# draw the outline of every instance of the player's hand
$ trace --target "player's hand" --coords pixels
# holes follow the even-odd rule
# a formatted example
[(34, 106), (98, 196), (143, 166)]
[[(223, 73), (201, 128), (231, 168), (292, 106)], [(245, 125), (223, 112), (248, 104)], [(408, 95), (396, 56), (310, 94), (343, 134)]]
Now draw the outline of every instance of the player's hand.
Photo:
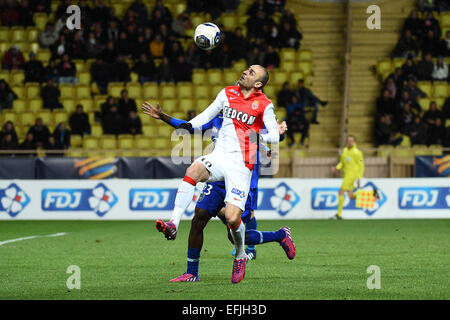
[(288, 129), (286, 122), (284, 121), (280, 124), (278, 120), (277, 121), (279, 133), (279, 135), (283, 135)]
[(337, 171), (336, 167), (332, 167), (332, 172), (334, 173), (338, 172)]
[(177, 135), (183, 135), (187, 133), (189, 133), (192, 128), (192, 124), (188, 122), (186, 122), (178, 125), (175, 130)]
[(155, 108), (150, 102), (146, 101), (142, 104), (142, 106), (141, 107), (144, 114), (150, 115), (152, 117), (156, 119), (161, 119), (162, 114), (163, 112), (158, 102)]

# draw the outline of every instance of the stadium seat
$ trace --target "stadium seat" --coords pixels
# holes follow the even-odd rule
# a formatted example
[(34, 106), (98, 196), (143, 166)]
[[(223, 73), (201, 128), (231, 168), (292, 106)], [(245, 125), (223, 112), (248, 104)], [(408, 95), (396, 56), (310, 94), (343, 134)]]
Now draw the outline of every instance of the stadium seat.
[(134, 149), (134, 137), (131, 135), (125, 134), (127, 135), (119, 135), (118, 144), (118, 148), (121, 149)]
[(170, 126), (164, 125), (160, 125), (162, 126), (158, 126), (157, 131), (157, 136), (159, 137), (163, 137), (167, 138), (171, 137), (172, 133), (174, 132), (174, 128)]
[(60, 94), (61, 92), (60, 98), (74, 98), (76, 97), (76, 93), (74, 85), (70, 84), (62, 84), (59, 86)]
[(395, 71), (395, 68), (399, 67), (403, 67), (402, 66), (406, 61), (406, 59), (404, 58), (393, 58), (392, 61), (392, 67)]
[(295, 49), (289, 48), (283, 48), (280, 53), (280, 60), (284, 62), (285, 61), (295, 61), (296, 59), (296, 53)]
[(440, 82), (434, 82), (433, 89), (433, 97), (438, 98), (443, 98), (448, 96), (448, 91), (447, 86), (448, 88), (447, 82), (443, 81), (438, 81)]
[(178, 110), (180, 111), (185, 110), (187, 111), (196, 109), (196, 102), (194, 99), (190, 98), (185, 98), (181, 100), (179, 100), (178, 106)]
[(20, 122), (22, 126), (29, 126), (34, 125), (35, 121), (35, 114), (32, 112), (21, 112), (20, 115)]
[(23, 112), (28, 111), (28, 106), (27, 101), (26, 99), (22, 99), (18, 98), (20, 99), (15, 99), (13, 102), (13, 110), (17, 112), (19, 114)]
[(27, 99), (40, 97), (41, 88), (40, 87), (39, 83), (26, 83), (25, 85), (26, 97), (29, 98)]
[(195, 98), (209, 98), (210, 94), (210, 86), (208, 85), (195, 85), (194, 88), (194, 93)]
[(436, 103), (438, 109), (442, 111), (443, 109), (444, 104), (445, 102), (445, 98), (435, 98), (434, 100)]
[[(446, 12), (442, 12), (441, 14), (440, 25), (443, 27), (450, 27), (450, 13)], [(443, 33), (443, 34), (445, 38), (445, 33)]]
[(186, 83), (182, 84), (178, 84), (177, 87), (177, 97), (180, 98), (192, 98), (192, 84), (190, 83)]
[[(280, 68), (282, 70), (288, 72), (292, 70), (295, 70), (295, 61), (282, 61)], [(277, 70), (276, 72), (278, 72)]]
[(201, 111), (202, 111), (207, 108), (212, 101), (211, 99), (207, 98), (200, 98), (195, 100), (195, 109), (198, 115)]
[(270, 81), (272, 86), (278, 86), (282, 85), (285, 81), (289, 81), (289, 72), (281, 70), (278, 70), (270, 72)]
[(176, 89), (174, 84), (165, 84), (160, 86), (160, 98), (163, 99), (172, 99), (176, 98)]
[(53, 114), (51, 111), (47, 110), (42, 110), (37, 114), (36, 118), (41, 118), (44, 124), (48, 126), (50, 130), (55, 127), (54, 124), (54, 119)]
[(24, 82), (25, 76), (24, 71), (20, 70), (12, 70), (10, 74), (10, 85), (22, 85)]
[(2, 117), (2, 123), (4, 123), (8, 121), (12, 121), (15, 125), (18, 121), (19, 117), (17, 113), (15, 111), (6, 109), (7, 110), (3, 110), (0, 114)]
[(224, 83), (227, 85), (234, 85), (239, 79), (241, 75), (242, 74), (234, 70), (225, 70), (223, 77)]
[(273, 100), (275, 99), (277, 95), (276, 94), (276, 90), (274, 86), (269, 85), (269, 86), (264, 87), (263, 91), (268, 98)]
[(193, 72), (192, 77), (192, 81), (194, 85), (203, 85), (207, 83), (206, 81), (207, 77), (206, 76), (206, 72), (202, 69), (194, 69)]
[(378, 75), (383, 75), (383, 74), (392, 72), (392, 63), (391, 59), (384, 59), (382, 60), (377, 62), (376, 70)]
[(396, 147), (395, 149), (394, 147), (393, 156), (396, 157), (411, 157), (413, 154), (414, 156), (414, 151), (410, 148), (406, 147)]
[(442, 155), (443, 153), (442, 146), (440, 145), (431, 145), (430, 144), (429, 149), (431, 153), (431, 155), (436, 156)]
[(36, 59), (42, 61), (43, 61), (44, 65), (46, 65), (50, 59), (51, 58), (51, 54), (50, 50), (44, 50), (40, 49), (36, 54)]
[(10, 30), (11, 34), (11, 38), (10, 41), (16, 43), (16, 42), (20, 42), (27, 41), (27, 35), (25, 30), (23, 27), (19, 27), (15, 26), (17, 27), (12, 27)]
[(66, 126), (68, 126), (68, 122), (69, 116), (67, 112), (65, 111), (54, 111), (54, 121), (55, 125), (57, 125), (61, 122), (65, 123)]
[(25, 90), (25, 86), (21, 85), (20, 86), (16, 85), (17, 86), (12, 86), (11, 88), (14, 93), (20, 98), (22, 98), (26, 97), (25, 92), (26, 94)]
[(78, 99), (78, 104), (81, 104), (83, 107), (84, 112), (89, 112), (94, 111), (94, 103), (93, 99), (89, 98), (80, 98), (82, 99)]
[(103, 134), (103, 130), (101, 125), (99, 124), (91, 124), (91, 136), (96, 137), (101, 137)]
[(35, 98), (33, 99), (29, 99), (28, 102), (28, 110), (34, 112), (38, 112), (42, 110), (43, 101), (39, 98)]
[(91, 75), (89, 71), (80, 71), (82, 72), (77, 71), (78, 84), (85, 85), (90, 85), (91, 83)]
[(142, 89), (142, 97), (147, 100), (159, 99), (159, 88), (157, 84), (155, 83), (154, 83), (147, 82), (143, 84)]
[(301, 61), (298, 63), (298, 67), (300, 71), (301, 70), (305, 76), (310, 75), (313, 73), (312, 64), (312, 62), (308, 61)]
[(167, 138), (154, 138), (156, 139), (152, 139), (152, 148), (161, 150), (162, 149), (166, 149), (170, 148), (168, 142)]
[(393, 154), (394, 147), (391, 145), (381, 145), (378, 147), (377, 156), (380, 157), (387, 157), (392, 154)]
[(31, 43), (32, 42), (37, 42), (39, 41), (39, 37), (40, 33), (39, 29), (35, 27), (28, 27), (26, 28), (27, 36), (27, 41)]
[(81, 148), (83, 143), (83, 139), (81, 135), (75, 134), (71, 134), (71, 147), (76, 148)]
[(135, 145), (136, 149), (141, 150), (151, 149), (151, 139), (143, 135), (139, 135), (135, 136)]
[(418, 81), (417, 83), (417, 87), (423, 91), (427, 96), (427, 97), (431, 97), (432, 95), (432, 86), (431, 82), (427, 81)]
[(108, 94), (114, 97), (119, 97), (121, 96), (121, 92), (124, 88), (124, 83), (122, 82), (110, 82), (108, 85)]
[(60, 99), (60, 101), (63, 105), (65, 111), (67, 112), (69, 116), (74, 112), (75, 112), (76, 108), (77, 102), (75, 99), (69, 98), (63, 98), (65, 99)]
[(207, 73), (207, 83), (210, 84), (214, 85), (217, 84), (223, 84), (222, 73), (222, 71), (218, 69), (209, 69)]
[(92, 126), (92, 124), (96, 124), (98, 123), (95, 118), (95, 112), (89, 112), (88, 115), (89, 122)]
[(429, 110), (431, 100), (428, 98), (422, 98), (418, 99), (418, 102), (421, 107), (422, 111), (422, 113), (424, 113)]
[(78, 99), (83, 98), (91, 98), (91, 90), (90, 86), (86, 85), (78, 85), (74, 88), (76, 88), (76, 96)]
[(428, 149), (426, 145), (413, 145), (413, 154), (416, 156), (422, 156), (431, 155), (431, 151)]
[(238, 24), (237, 17), (234, 13), (225, 13), (220, 16), (220, 21), (223, 26), (224, 26), (225, 30), (233, 30), (234, 32), (234, 29), (237, 25)]
[(33, 17), (33, 19), (37, 28), (42, 31), (45, 29), (45, 25), (46, 25), (48, 19), (47, 14), (43, 13), (35, 13)]
[(161, 107), (164, 111), (165, 112), (169, 114), (173, 114), (174, 112), (178, 110), (178, 100), (176, 99), (165, 99), (160, 102)]
[(131, 83), (127, 83), (126, 89), (127, 87), (129, 97), (133, 99), (141, 98), (142, 96), (142, 92), (141, 85), (138, 83), (133, 83), (129, 82)]
[(5, 43), (10, 41), (10, 31), (8, 27), (0, 27), (0, 42), (1, 42)]
[(232, 68), (233, 70), (239, 72), (237, 73), (241, 73), (248, 68), (248, 67), (247, 63), (245, 59), (240, 59), (242, 60), (235, 61)]
[[(10, 72), (8, 71), (0, 71), (0, 79), (2, 79), (9, 83), (10, 83)], [(0, 49), (0, 53), (1, 55), (1, 51)]]
[(180, 119), (184, 119), (186, 117), (186, 113), (185, 112), (177, 111), (178, 112), (174, 112), (172, 116), (175, 118)]
[(98, 150), (99, 148), (99, 140), (97, 137), (89, 136), (84, 136), (83, 139), (83, 149), (92, 150)]
[(144, 136), (152, 138), (156, 135), (157, 131), (157, 127), (154, 125), (143, 125), (142, 129), (143, 133)]
[(15, 44), (23, 54), (25, 59), (29, 58), (28, 57), (28, 53), (30, 50), (30, 43), (26, 42), (13, 42), (14, 46)]
[(106, 134), (102, 136), (99, 144), (102, 149), (116, 149), (117, 147), (117, 142), (116, 137), (117, 136), (113, 135)]
[(299, 61), (312, 61), (313, 59), (313, 55), (311, 50), (307, 50), (303, 49), (298, 51), (297, 52), (296, 60)]

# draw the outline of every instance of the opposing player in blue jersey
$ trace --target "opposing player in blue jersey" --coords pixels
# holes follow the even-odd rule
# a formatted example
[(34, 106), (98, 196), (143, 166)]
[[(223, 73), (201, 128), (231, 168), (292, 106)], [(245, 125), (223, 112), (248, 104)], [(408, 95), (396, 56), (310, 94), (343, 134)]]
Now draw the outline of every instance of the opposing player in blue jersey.
[[(200, 254), (203, 243), (203, 231), (207, 224), (211, 218), (217, 216), (226, 224), (225, 218), (223, 213), (225, 194), (225, 185), (224, 181), (208, 182), (204, 188), (195, 207), (195, 213), (192, 220), (188, 243), (187, 262), (187, 271), (182, 275), (170, 281), (173, 282), (192, 282), (199, 281), (198, 273)], [(292, 240), (289, 227), (284, 227), (274, 232), (263, 232), (257, 230), (257, 223), (253, 213), (257, 206), (257, 198), (258, 192), (257, 187), (259, 175), (259, 152), (257, 162), (253, 171), (251, 185), (247, 201), (245, 206), (245, 210), (242, 214), (241, 219), (246, 225), (246, 237), (245, 242), (247, 245), (246, 253), (250, 261), (256, 258), (256, 252), (255, 245), (271, 242), (279, 242), (289, 259), (294, 259), (296, 251), (295, 245)], [(160, 107), (159, 104), (155, 107), (146, 101), (142, 106), (143, 112), (176, 128), (181, 123), (187, 121), (174, 118), (164, 113)], [(167, 240), (175, 240), (179, 221), (172, 220), (166, 223), (159, 219), (156, 223), (156, 229), (164, 234)], [(214, 142), (222, 125), (222, 115), (220, 114), (202, 127), (202, 133), (208, 130), (212, 131), (211, 137)], [(288, 129), (284, 121), (279, 127), (280, 133), (284, 139), (284, 132)], [(227, 227), (229, 240), (233, 242), (228, 228)]]

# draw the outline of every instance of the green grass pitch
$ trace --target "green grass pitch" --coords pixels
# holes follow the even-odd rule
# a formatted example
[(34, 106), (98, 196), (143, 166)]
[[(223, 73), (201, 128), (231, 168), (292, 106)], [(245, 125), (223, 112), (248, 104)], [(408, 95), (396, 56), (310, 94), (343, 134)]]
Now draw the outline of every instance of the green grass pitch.
[[(232, 246), (227, 239), (225, 227), (218, 221), (211, 221), (205, 232), (205, 240), (200, 263), (200, 283), (169, 283), (169, 280), (185, 272), (187, 241), (190, 221), (181, 222), (180, 231), (175, 241), (168, 241), (155, 230), (153, 221), (0, 221), (0, 242), (21, 237), (68, 232), (64, 236), (52, 238), (43, 237), (0, 245), (0, 299), (222, 299), (226, 300), (259, 299), (450, 299), (450, 220), (415, 220), (261, 221), (258, 230), (276, 230), (285, 225), (290, 226), (297, 249), (297, 257), (291, 262), (277, 243), (258, 245), (257, 260), (248, 262), (245, 279), (238, 285), (231, 284), (232, 259)], [(78, 265), (81, 271), (81, 289), (67, 290), (66, 283), (69, 276), (66, 272), (69, 265)], [(381, 273), (381, 289), (368, 290), (366, 283), (370, 275), (366, 271), (369, 265), (379, 265)]]

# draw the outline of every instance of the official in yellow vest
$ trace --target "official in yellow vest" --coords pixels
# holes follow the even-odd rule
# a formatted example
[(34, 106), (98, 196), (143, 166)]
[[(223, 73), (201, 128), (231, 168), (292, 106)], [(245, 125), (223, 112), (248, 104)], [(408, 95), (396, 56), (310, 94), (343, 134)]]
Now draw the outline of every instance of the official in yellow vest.
[(357, 195), (353, 193), (354, 186), (356, 180), (358, 190), (360, 187), (360, 180), (364, 174), (364, 161), (362, 152), (358, 149), (356, 143), (356, 138), (352, 135), (347, 136), (347, 144), (340, 156), (340, 160), (338, 164), (333, 168), (333, 172), (337, 172), (339, 170), (343, 170), (343, 181), (339, 191), (338, 202), (338, 211), (335, 218), (342, 219), (342, 211), (344, 203), (344, 195), (346, 191), (350, 199), (355, 199)]

